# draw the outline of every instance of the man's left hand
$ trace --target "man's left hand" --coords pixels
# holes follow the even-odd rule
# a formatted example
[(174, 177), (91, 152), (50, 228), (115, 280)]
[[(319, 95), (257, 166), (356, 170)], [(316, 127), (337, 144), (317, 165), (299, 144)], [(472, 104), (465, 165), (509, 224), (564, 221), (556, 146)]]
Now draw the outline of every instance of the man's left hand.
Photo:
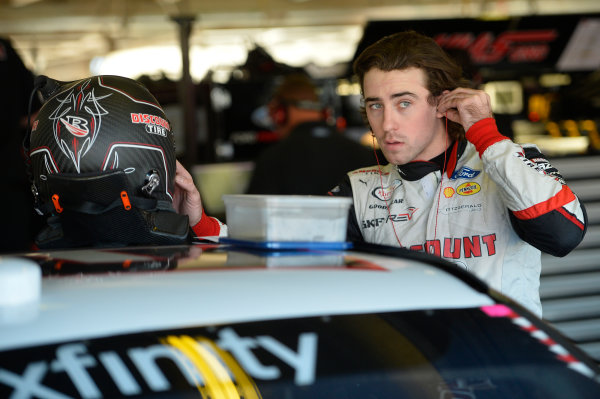
[(180, 214), (188, 215), (190, 226), (194, 226), (199, 222), (202, 217), (202, 204), (200, 194), (190, 174), (178, 160), (176, 163), (175, 190), (173, 197), (173, 205), (176, 212)]
[(490, 98), (485, 91), (466, 88), (458, 88), (451, 91), (446, 91), (438, 98), (437, 115), (439, 117), (445, 116), (450, 120), (461, 124), (466, 132), (475, 123), (483, 119), (493, 117)]

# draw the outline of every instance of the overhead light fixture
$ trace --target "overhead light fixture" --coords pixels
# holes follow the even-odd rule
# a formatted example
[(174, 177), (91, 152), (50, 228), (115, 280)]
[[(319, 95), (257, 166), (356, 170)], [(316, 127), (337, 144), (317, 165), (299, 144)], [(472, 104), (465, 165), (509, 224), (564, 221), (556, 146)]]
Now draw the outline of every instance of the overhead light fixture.
[[(325, 68), (345, 63), (352, 59), (358, 42), (361, 38), (362, 28), (358, 26), (302, 27), (260, 29), (238, 29), (227, 34), (222, 31), (204, 31), (201, 43), (195, 43), (192, 36), (190, 48), (190, 72), (194, 81), (201, 81), (210, 70), (213, 80), (217, 82), (227, 81), (231, 72), (237, 67), (245, 63), (252, 43), (264, 48), (277, 62), (296, 67), (306, 67), (310, 65)], [(181, 51), (178, 45), (167, 45), (163, 46), (149, 46), (135, 49), (115, 51), (105, 56), (94, 59), (90, 64), (90, 70), (93, 75), (110, 74), (117, 74), (135, 79), (143, 75), (162, 77), (162, 75), (177, 81), (181, 75)], [(211, 45), (205, 43), (219, 42)]]
[(13, 7), (20, 7), (27, 6), (27, 5), (41, 1), (42, 0), (9, 0), (9, 4)]

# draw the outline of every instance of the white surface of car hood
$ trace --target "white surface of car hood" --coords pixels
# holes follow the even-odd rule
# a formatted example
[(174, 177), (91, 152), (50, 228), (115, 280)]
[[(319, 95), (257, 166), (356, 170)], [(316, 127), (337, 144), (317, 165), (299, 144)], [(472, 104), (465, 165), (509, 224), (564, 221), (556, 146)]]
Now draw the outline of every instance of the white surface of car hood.
[(205, 270), (189, 269), (171, 271), (60, 276), (43, 277), (40, 303), (23, 310), (19, 319), (0, 318), (0, 350), (62, 342), (70, 340), (102, 337), (140, 332), (263, 320), (312, 316), (427, 309), (462, 308), (490, 305), (494, 303), (490, 297), (475, 290), (459, 279), (435, 267), (406, 260), (360, 254), (360, 257), (385, 268), (381, 270), (339, 267), (217, 268)]

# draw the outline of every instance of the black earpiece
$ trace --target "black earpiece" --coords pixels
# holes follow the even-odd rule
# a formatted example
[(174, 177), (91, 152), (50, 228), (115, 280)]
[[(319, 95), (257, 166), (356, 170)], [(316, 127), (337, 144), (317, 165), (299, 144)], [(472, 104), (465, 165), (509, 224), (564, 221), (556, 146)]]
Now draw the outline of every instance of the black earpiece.
[(62, 82), (52, 79), (44, 75), (40, 75), (35, 78), (34, 83), (34, 88), (38, 89), (44, 101), (48, 100), (61, 86)]

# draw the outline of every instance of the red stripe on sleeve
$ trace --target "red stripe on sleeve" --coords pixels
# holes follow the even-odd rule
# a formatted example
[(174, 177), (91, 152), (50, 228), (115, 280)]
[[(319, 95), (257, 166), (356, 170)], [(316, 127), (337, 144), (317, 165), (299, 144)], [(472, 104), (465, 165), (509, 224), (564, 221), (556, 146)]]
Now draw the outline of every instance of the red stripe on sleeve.
[(502, 140), (509, 140), (509, 138), (501, 134), (498, 130), (496, 124), (495, 119), (491, 118), (485, 118), (473, 124), (469, 130), (465, 134), (468, 141), (474, 144), (481, 158), (484, 151), (490, 146)]
[[(576, 199), (576, 197), (566, 184), (556, 195), (547, 200), (523, 210), (519, 211), (513, 211), (514, 216), (522, 220), (532, 219), (547, 213), (553, 210), (557, 210), (566, 204)], [(582, 228), (584, 227), (579, 223)]]

